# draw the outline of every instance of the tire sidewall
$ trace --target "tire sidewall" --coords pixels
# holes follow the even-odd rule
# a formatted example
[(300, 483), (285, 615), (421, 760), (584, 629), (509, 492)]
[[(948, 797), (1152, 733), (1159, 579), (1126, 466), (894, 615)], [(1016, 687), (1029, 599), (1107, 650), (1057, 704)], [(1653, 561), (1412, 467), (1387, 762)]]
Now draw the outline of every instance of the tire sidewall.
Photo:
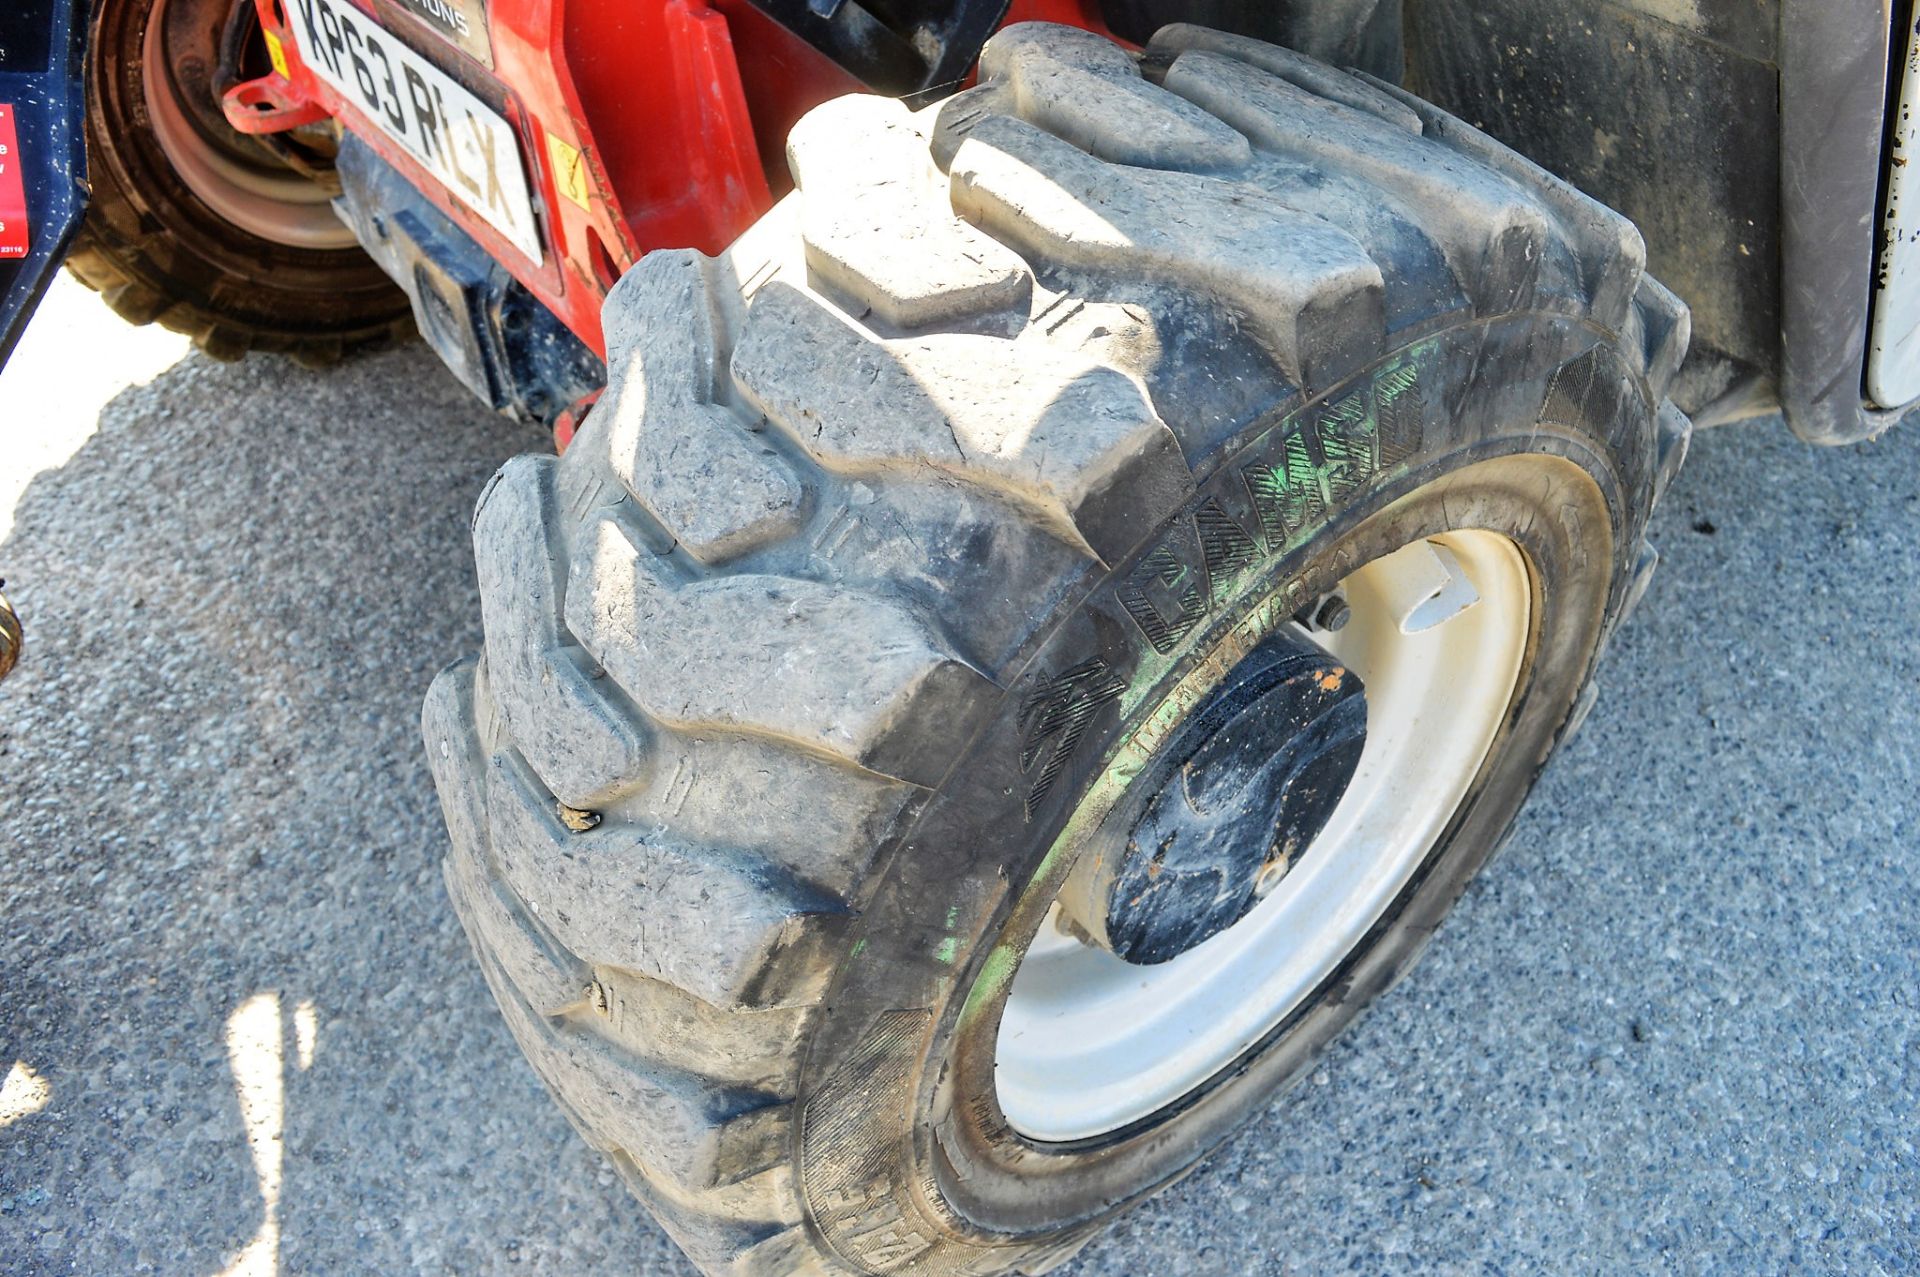
[[(1104, 578), (1041, 627), (996, 713), (882, 856), (877, 880), (811, 1040), (802, 1076), (798, 1158), (809, 1221), (835, 1255), (857, 1271), (992, 1271), (1082, 1237), (1124, 1206), (1178, 1177), (1306, 1068), (1367, 1002), (1403, 973), (1512, 821), (1585, 686), (1621, 601), (1651, 495), (1654, 402), (1611, 335), (1566, 315), (1524, 314), (1436, 329), (1312, 400), (1287, 403), (1196, 464), (1195, 497)], [(1535, 589), (1534, 632), (1521, 684), (1485, 767), (1445, 833), (1364, 941), (1300, 1008), (1170, 1114), (1077, 1146), (1035, 1146), (1009, 1129), (993, 1095), (991, 1052), (1000, 999), (1070, 857), (1069, 819), (1120, 747), (1199, 665), (1231, 652), (1252, 617), (1282, 618), (1373, 557), (1424, 536), (1471, 526), (1505, 532), (1525, 551)], [(1071, 691), (1062, 676), (1094, 664), (1128, 689), (1097, 705), (1076, 741), (1033, 737), (1036, 703)], [(1306, 460), (1322, 496), (1277, 512), (1254, 497), (1248, 473)], [(1254, 562), (1232, 573), (1207, 570), (1219, 547), (1196, 520), (1211, 504), (1259, 543)], [(1196, 596), (1139, 586), (1172, 579), (1168, 558), (1204, 584)]]

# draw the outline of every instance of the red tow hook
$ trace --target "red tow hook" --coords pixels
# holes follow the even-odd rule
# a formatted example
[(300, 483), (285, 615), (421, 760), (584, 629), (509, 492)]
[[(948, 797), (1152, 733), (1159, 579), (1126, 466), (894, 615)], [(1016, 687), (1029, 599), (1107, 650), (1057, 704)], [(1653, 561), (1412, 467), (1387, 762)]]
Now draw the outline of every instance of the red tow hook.
[(224, 116), (231, 127), (242, 134), (261, 135), (282, 132), (326, 119), (329, 113), (317, 103), (295, 100), (286, 95), (287, 82), (275, 73), (236, 84), (223, 94), (221, 103)]

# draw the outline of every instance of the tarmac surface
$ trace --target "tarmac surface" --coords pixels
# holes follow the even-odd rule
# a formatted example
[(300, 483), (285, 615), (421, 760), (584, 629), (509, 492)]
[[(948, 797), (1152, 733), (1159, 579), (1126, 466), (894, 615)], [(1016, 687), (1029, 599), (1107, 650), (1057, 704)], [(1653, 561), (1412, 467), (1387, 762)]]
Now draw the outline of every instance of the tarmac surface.
[[(64, 280), (0, 383), (0, 572), (28, 632), (25, 657), (0, 699), (0, 1273), (693, 1273), (549, 1103), (500, 1022), (440, 887), (443, 830), (418, 737), (418, 703), (434, 671), (479, 641), (467, 515), (489, 472), (542, 438), (490, 417), (418, 346), (315, 373), (271, 357), (214, 365), (166, 334), (129, 330)], [(1603, 696), (1583, 732), (1549, 769), (1507, 852), (1472, 889), (1419, 968), (1296, 1089), (1185, 1182), (1120, 1222), (1062, 1274), (1916, 1272), (1920, 1249), (1920, 425), (1847, 451), (1801, 446), (1776, 421), (1704, 434), (1654, 525), (1664, 567), (1605, 671)]]

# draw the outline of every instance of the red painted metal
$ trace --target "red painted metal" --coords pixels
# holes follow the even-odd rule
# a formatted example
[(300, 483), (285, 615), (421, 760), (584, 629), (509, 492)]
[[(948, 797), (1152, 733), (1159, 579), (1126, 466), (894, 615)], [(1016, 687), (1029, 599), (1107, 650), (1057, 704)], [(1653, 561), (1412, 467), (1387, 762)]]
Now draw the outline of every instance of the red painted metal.
[(283, 132), (329, 118), (327, 110), (320, 104), (292, 97), (287, 82), (276, 74), (235, 84), (222, 95), (221, 106), (226, 121), (237, 133), (263, 135)]
[(0, 102), (0, 260), (25, 258), (30, 246), (29, 223), (21, 169), (13, 105)]
[(1081, 27), (1092, 30), (1129, 47), (1134, 47), (1127, 41), (1121, 40), (1108, 29), (1101, 14), (1098, 0), (1013, 0), (1002, 25), (1012, 25), (1019, 22), (1042, 21)]
[(589, 411), (602, 395), (603, 390), (595, 390), (561, 411), (554, 421), (552, 431), (556, 453), (564, 452), (571, 442)]
[(861, 82), (819, 51), (797, 38), (747, 0), (710, 0), (712, 8), (727, 20), (748, 99), (756, 141), (768, 184), (775, 198), (785, 194), (793, 186), (785, 158), (785, 141), (794, 124), (811, 108), (834, 98), (863, 90)]
[[(253, 0), (263, 26), (283, 48), (288, 72), (240, 86), (280, 111), (318, 110), (335, 117), (417, 185), (597, 352), (605, 352), (598, 310), (608, 288), (642, 253), (673, 246), (720, 252), (790, 186), (784, 163), (784, 137), (798, 117), (817, 103), (861, 88), (856, 80), (743, 0), (491, 0), (486, 9), (494, 65), (489, 69), (392, 0), (344, 0), (368, 14), (501, 112), (519, 137), (547, 255), (537, 267), (307, 68), (282, 0)], [(1103, 30), (1093, 0), (1013, 0), (1007, 21), (1047, 20)]]

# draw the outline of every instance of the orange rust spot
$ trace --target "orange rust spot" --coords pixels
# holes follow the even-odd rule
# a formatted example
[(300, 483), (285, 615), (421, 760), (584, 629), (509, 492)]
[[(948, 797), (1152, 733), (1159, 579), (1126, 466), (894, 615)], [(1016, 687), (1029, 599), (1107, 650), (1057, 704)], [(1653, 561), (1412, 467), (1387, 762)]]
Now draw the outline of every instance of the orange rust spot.
[(1335, 667), (1323, 673), (1318, 680), (1321, 690), (1329, 693), (1338, 689), (1345, 671), (1342, 667)]

